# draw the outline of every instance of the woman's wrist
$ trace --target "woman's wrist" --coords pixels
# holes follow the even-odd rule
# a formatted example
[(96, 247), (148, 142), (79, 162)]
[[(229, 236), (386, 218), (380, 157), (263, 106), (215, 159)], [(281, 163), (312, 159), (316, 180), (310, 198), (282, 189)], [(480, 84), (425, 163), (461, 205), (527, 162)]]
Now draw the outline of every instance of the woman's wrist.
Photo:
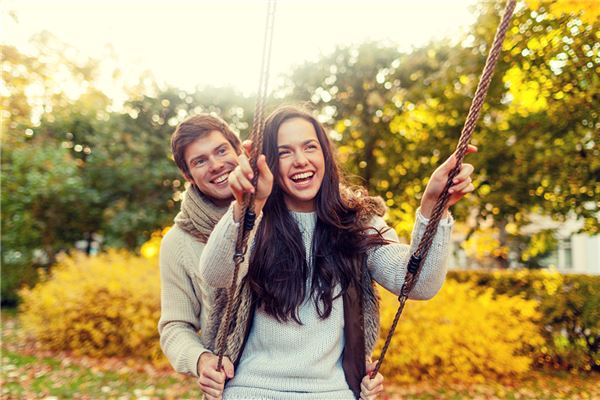
[[(238, 223), (243, 219), (242, 212), (242, 205), (236, 201), (234, 201), (233, 206), (233, 214), (234, 222)], [(266, 200), (260, 200), (256, 199), (254, 203), (254, 211), (256, 216), (260, 215), (264, 206), (266, 202)]]
[[(430, 219), (436, 204), (437, 203), (437, 199), (435, 199), (427, 197), (423, 197), (420, 206), (420, 211), (421, 213), (425, 218)], [(449, 207), (446, 207), (442, 215), (442, 219), (448, 218), (449, 214), (448, 211)]]

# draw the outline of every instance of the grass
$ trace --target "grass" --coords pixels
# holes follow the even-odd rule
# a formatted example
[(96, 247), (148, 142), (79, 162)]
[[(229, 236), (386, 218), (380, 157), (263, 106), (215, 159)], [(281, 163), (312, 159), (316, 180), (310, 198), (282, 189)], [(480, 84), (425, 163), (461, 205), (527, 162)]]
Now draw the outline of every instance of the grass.
[(596, 375), (575, 376), (567, 373), (534, 372), (527, 377), (509, 384), (502, 384), (494, 382), (488, 382), (484, 384), (470, 385), (457, 385), (450, 387), (438, 387), (434, 384), (424, 384), (398, 388), (390, 388), (390, 392), (394, 394), (390, 398), (427, 400), (440, 399), (527, 399), (553, 400), (564, 399), (600, 399), (600, 378)]
[[(200, 391), (194, 379), (177, 374), (169, 368), (159, 369), (136, 360), (115, 358), (95, 359), (74, 356), (64, 352), (37, 351), (24, 337), (18, 325), (15, 312), (6, 312), (2, 310), (2, 366), (0, 377), (2, 399), (199, 399)], [(431, 382), (401, 387), (387, 384), (385, 399), (428, 400), (441, 399), (538, 399), (542, 400), (575, 399), (600, 399), (600, 374), (574, 375), (564, 372), (552, 373), (536, 372), (525, 378), (510, 384), (503, 384), (492, 382), (476, 385), (439, 386)]]
[(197, 387), (193, 379), (182, 380), (179, 376), (168, 374), (161, 375), (136, 371), (122, 366), (116, 371), (105, 370), (100, 360), (95, 368), (51, 357), (37, 357), (21, 354), (3, 349), (2, 356), (2, 399), (33, 398), (55, 398), (59, 399), (84, 398), (91, 398), (95, 399), (104, 398), (148, 399), (153, 398), (163, 399), (164, 398), (199, 398)]

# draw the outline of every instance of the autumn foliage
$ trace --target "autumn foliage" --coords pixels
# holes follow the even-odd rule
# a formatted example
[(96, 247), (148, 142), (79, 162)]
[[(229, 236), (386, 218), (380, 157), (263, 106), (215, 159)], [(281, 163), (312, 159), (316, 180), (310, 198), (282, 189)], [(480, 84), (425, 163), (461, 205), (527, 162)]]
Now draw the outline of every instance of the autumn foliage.
[(600, 277), (574, 274), (562, 274), (556, 271), (544, 270), (498, 271), (474, 271), (450, 271), (448, 279), (472, 283), (478, 292), (493, 290), (496, 296), (518, 296), (535, 301), (542, 316), (538, 329), (544, 338), (544, 345), (538, 348), (534, 357), (537, 366), (566, 370), (578, 370), (587, 371), (600, 369)]
[[(540, 317), (535, 302), (518, 297), (494, 296), (492, 289), (480, 292), (471, 283), (458, 283), (449, 279), (438, 295), (429, 301), (409, 301), (398, 326), (390, 349), (385, 359), (385, 376), (395, 382), (409, 383), (434, 379), (438, 382), (478, 382), (512, 376), (529, 371), (533, 361), (530, 350), (543, 344), (543, 339), (539, 333), (536, 324)], [(393, 294), (382, 290), (382, 330), (387, 333), (395, 314), (398, 302)], [(383, 343), (382, 338), (375, 353), (376, 358)]]
[[(439, 294), (430, 301), (410, 301), (400, 321), (384, 366), (387, 379), (394, 382), (416, 382), (434, 378), (439, 382), (476, 382), (518, 375), (540, 365), (549, 364), (562, 368), (590, 369), (590, 361), (594, 356), (585, 345), (585, 338), (576, 336), (577, 332), (588, 333), (588, 343), (597, 343), (598, 319), (593, 302), (597, 302), (600, 280), (592, 277), (573, 277), (545, 272), (499, 272), (451, 271), (447, 281)], [(93, 257), (78, 255), (62, 257), (49, 276), (44, 275), (34, 288), (21, 291), (22, 303), (20, 316), (24, 329), (43, 347), (53, 350), (69, 350), (79, 355), (136, 357), (163, 363), (156, 326), (160, 315), (160, 291), (159, 272), (153, 248), (159, 234), (144, 246), (143, 257), (124, 252), (112, 251)], [(396, 309), (397, 302), (394, 295), (382, 290), (381, 314), (382, 336), (388, 331)], [(378, 356), (382, 338), (374, 355)], [(575, 327), (572, 333), (569, 326)]]
[(121, 251), (111, 251), (91, 257), (77, 255), (61, 258), (58, 264), (53, 267), (51, 276), (42, 276), (41, 281), (34, 288), (21, 290), (22, 303), (20, 317), (24, 329), (46, 348), (54, 350), (70, 350), (79, 355), (102, 356), (133, 356), (156, 360), (162, 358), (159, 346), (157, 324), (160, 314), (160, 285), (158, 265), (155, 259), (148, 259)]

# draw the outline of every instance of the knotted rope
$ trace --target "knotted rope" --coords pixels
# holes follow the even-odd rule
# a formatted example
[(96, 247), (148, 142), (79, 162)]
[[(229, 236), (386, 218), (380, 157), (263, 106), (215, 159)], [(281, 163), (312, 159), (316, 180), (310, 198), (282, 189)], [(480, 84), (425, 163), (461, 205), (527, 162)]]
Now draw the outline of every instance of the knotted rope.
[[(516, 4), (516, 0), (508, 0), (502, 19), (497, 31), (475, 94), (455, 152), (456, 165), (450, 173), (446, 184), (435, 205), (432, 215), (417, 249), (408, 263), (407, 274), (399, 296), (399, 306), (376, 366), (371, 374), (373, 378), (378, 372), (383, 362), (401, 314), (409, 294), (415, 284), (423, 262), (427, 255), (443, 213), (450, 197), (448, 191), (452, 184), (452, 180), (458, 174), (491, 82), (492, 76), (499, 57), (506, 32)], [(240, 224), (236, 241), (236, 250), (234, 256), (234, 272), (232, 282), (228, 292), (228, 301), (217, 344), (218, 354), (218, 369), (222, 369), (222, 361), (225, 350), (226, 340), (230, 330), (232, 319), (232, 310), (239, 305), (240, 296), (236, 296), (239, 268), (245, 257), (249, 232), (253, 228), (256, 217), (254, 210), (255, 195), (251, 194), (245, 197), (242, 207), (242, 214), (245, 220)], [(264, 118), (264, 111), (267, 94), (268, 80), (273, 34), (275, 7), (275, 0), (269, 0), (263, 48), (263, 53), (256, 106), (251, 136), (252, 144), (250, 160), (254, 175), (252, 182), (255, 188), (258, 180), (258, 174), (256, 162), (263, 142)]]
[[(253, 228), (256, 217), (254, 204), (255, 200), (255, 193), (244, 196), (244, 202), (241, 206), (244, 220), (239, 226), (234, 257), (234, 272), (232, 282), (228, 291), (228, 300), (223, 321), (220, 327), (217, 342), (217, 351), (218, 359), (217, 370), (221, 370), (223, 357), (226, 350), (226, 339), (229, 334), (233, 317), (232, 311), (238, 308), (241, 296), (236, 296), (238, 275), (240, 266), (244, 259), (247, 249), (247, 244), (249, 233)], [(257, 159), (263, 146), (264, 112), (267, 95), (268, 81), (274, 27), (275, 5), (275, 0), (268, 0), (267, 15), (263, 45), (263, 52), (254, 118), (250, 137), (252, 144), (250, 155), (250, 162), (253, 172), (252, 185), (256, 187), (258, 178)]]
[(396, 314), (375, 368), (371, 374), (372, 379), (377, 374), (384, 359), (401, 314), (404, 308), (408, 295), (415, 284), (423, 262), (427, 255), (450, 196), (448, 191), (452, 184), (452, 180), (459, 172), (483, 104), (490, 85), (495, 67), (500, 54), (505, 35), (516, 4), (516, 0), (508, 0), (502, 19), (498, 28), (482, 74), (479, 82), (455, 152), (456, 164), (448, 177), (446, 184), (435, 205), (432, 215), (417, 249), (411, 258), (408, 264), (406, 277), (399, 296), (399, 306)]

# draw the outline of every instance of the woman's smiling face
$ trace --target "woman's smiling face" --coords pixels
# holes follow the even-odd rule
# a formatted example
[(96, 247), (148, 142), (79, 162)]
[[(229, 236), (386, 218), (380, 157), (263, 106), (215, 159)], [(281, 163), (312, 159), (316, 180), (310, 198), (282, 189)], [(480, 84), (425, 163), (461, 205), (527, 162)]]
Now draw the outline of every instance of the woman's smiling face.
[(285, 194), (284, 197), (287, 208), (292, 211), (309, 212), (315, 210), (315, 198), (320, 189), (324, 175), (324, 155), (314, 127), (312, 123), (299, 117), (284, 121), (279, 128), (277, 136), (277, 142), (279, 162), (279, 182)]

